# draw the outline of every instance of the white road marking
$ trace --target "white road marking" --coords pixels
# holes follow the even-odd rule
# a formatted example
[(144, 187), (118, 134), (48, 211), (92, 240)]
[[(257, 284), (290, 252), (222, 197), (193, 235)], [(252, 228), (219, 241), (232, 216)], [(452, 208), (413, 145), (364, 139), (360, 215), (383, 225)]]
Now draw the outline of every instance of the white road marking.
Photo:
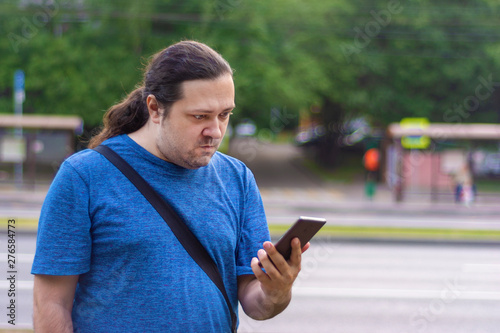
[[(28, 253), (29, 254), (23, 253), (17, 253), (15, 254), (16, 260), (16, 265), (20, 263), (25, 263), (32, 264), (34, 259), (34, 254)], [(0, 253), (0, 263), (7, 262), (8, 258), (8, 254), (6, 253)]]
[[(20, 280), (16, 280), (16, 290), (32, 290), (34, 282), (32, 281)], [(10, 281), (6, 280), (1, 280), (0, 283), (0, 290), (8, 290), (10, 287)]]
[[(370, 298), (393, 299), (438, 299), (442, 297), (444, 290), (420, 290), (398, 289), (366, 289), (362, 288), (356, 289), (352, 288), (325, 288), (303, 287), (295, 287), (293, 290), (293, 295), (299, 297), (309, 297), (332, 298), (336, 297), (355, 298)], [(500, 292), (465, 291), (458, 291), (455, 298), (462, 300), (500, 300)]]
[(472, 272), (491, 273), (500, 273), (500, 264), (464, 264), (462, 268), (462, 271), (467, 272)]

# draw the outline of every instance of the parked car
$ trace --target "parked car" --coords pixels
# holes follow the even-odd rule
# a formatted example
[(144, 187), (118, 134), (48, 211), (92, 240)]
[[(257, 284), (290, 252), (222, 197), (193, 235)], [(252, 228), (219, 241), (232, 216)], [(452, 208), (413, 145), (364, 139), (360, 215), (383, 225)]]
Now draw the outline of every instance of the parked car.
[(500, 153), (497, 153), (493, 154), (488, 154), (485, 158), (481, 167), (483, 173), (489, 176), (500, 176)]
[(243, 119), (235, 128), (235, 132), (237, 136), (242, 137), (249, 136), (253, 136), (256, 132), (257, 128), (255, 124), (252, 120), (248, 119)]

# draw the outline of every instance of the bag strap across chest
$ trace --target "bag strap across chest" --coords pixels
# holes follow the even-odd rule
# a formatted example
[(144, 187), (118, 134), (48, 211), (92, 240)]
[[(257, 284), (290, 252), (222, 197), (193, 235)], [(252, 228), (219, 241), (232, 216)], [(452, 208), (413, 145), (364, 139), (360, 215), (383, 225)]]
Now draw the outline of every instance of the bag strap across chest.
[(93, 149), (100, 153), (121, 171), (135, 186), (155, 209), (165, 221), (175, 236), (188, 253), (203, 270), (218, 288), (224, 297), (231, 315), (231, 326), (232, 332), (236, 332), (237, 317), (234, 312), (228, 296), (219, 270), (216, 264), (207, 251), (181, 218), (169, 204), (153, 189), (149, 183), (132, 168), (122, 157), (109, 147), (104, 145), (100, 145)]

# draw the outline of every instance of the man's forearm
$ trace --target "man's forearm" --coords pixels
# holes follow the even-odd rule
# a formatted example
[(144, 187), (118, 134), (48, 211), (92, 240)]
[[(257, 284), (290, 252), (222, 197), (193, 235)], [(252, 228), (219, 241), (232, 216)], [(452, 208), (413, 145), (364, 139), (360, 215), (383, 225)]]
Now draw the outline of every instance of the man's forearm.
[(43, 275), (35, 275), (33, 293), (34, 314), (33, 318), (35, 331), (38, 333), (69, 333), (73, 332), (72, 318), (71, 315), (76, 286), (79, 278), (78, 275), (59, 276)]
[(34, 328), (35, 332), (40, 333), (73, 333), (73, 328), (71, 314), (66, 308), (61, 305), (57, 304), (50, 304), (36, 305), (35, 303), (34, 310)]
[(246, 286), (240, 301), (243, 309), (248, 316), (256, 320), (265, 320), (274, 317), (283, 311), (288, 305), (291, 299), (291, 290), (285, 294), (276, 292), (270, 295), (266, 295), (262, 289), (260, 283), (257, 279), (252, 279)]

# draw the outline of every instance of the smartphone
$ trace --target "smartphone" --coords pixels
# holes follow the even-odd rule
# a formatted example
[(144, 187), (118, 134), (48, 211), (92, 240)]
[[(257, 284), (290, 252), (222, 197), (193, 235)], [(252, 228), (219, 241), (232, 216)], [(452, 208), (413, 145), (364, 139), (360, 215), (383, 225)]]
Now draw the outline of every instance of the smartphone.
[(286, 260), (289, 260), (291, 253), (291, 240), (298, 236), (302, 247), (321, 229), (326, 222), (326, 220), (322, 218), (300, 216), (299, 218), (276, 243), (275, 246), (279, 253), (281, 253)]

